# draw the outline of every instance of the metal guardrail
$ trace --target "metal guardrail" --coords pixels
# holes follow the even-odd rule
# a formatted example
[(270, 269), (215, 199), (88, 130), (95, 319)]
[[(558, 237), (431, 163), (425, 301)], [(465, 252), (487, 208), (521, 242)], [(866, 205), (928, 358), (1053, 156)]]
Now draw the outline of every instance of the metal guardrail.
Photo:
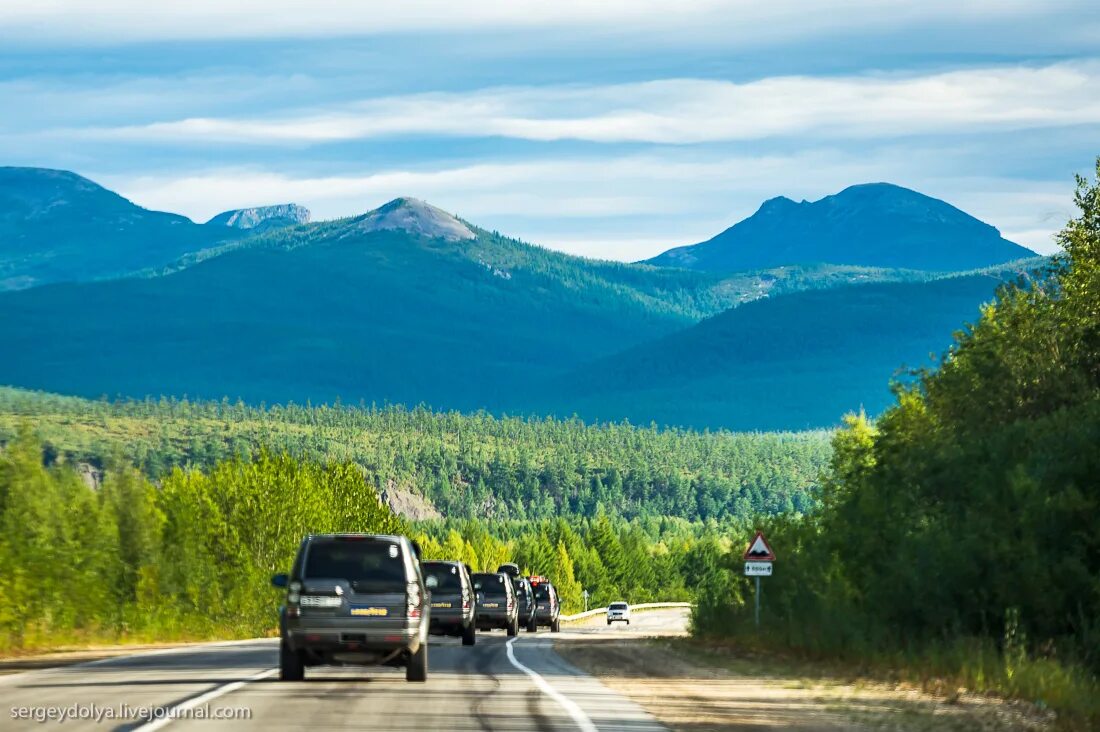
[[(631, 611), (640, 610), (670, 608), (688, 608), (692, 607), (692, 603), (682, 602), (660, 602), (656, 603), (643, 603), (629, 606)], [(590, 610), (572, 615), (560, 615), (560, 620), (566, 622), (573, 622), (600, 615), (605, 615), (607, 612), (607, 607), (603, 607)]]

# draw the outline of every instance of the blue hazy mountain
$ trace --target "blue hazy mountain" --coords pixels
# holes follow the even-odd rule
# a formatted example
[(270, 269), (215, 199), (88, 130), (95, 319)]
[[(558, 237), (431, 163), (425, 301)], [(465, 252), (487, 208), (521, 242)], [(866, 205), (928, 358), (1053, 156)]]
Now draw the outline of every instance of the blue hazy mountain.
[(711, 274), (575, 258), (481, 230), (421, 201), (401, 198), (360, 216), (279, 229), (190, 255), (157, 275), (54, 285), (0, 293), (0, 339), (18, 358), (0, 360), (0, 382), (87, 396), (185, 394), (215, 398), (224, 395), (255, 401), (391, 401), (473, 409), (499, 405), (524, 381), (562, 371), (589, 360), (670, 333), (737, 304), (745, 293)]
[(757, 212), (707, 241), (698, 244), (671, 249), (647, 261), (652, 264), (718, 272), (732, 272), (796, 264), (825, 263), (947, 272), (974, 269), (1036, 256), (1035, 252), (1003, 238), (997, 229), (940, 200), (886, 182), (852, 186), (815, 202), (797, 202), (781, 196), (764, 202)]
[(0, 341), (14, 358), (0, 359), (0, 383), (79, 395), (239, 397), (251, 402), (321, 401), (427, 403), (435, 407), (547, 413), (714, 427), (799, 427), (834, 423), (843, 409), (884, 404), (886, 379), (894, 368), (946, 347), (952, 332), (991, 296), (999, 275), (946, 278), (920, 270), (829, 264), (776, 267), (732, 274), (591, 260), (555, 252), (489, 232), (415, 198), (401, 198), (356, 217), (302, 224), (308, 213), (293, 205), (229, 211), (202, 225), (172, 214), (147, 211), (79, 176), (58, 171), (4, 169), (0, 250), (23, 290), (0, 292)]
[(224, 241), (240, 238), (245, 232), (227, 227), (205, 227), (177, 214), (147, 210), (79, 175), (66, 171), (36, 168), (0, 167), (0, 290), (19, 289), (57, 281), (92, 280), (168, 263), (185, 253), (197, 251)]
[(920, 282), (876, 283), (794, 293), (750, 302), (675, 333), (582, 366), (571, 373), (539, 387), (541, 411), (600, 420), (628, 418), (635, 423), (738, 429), (800, 429), (838, 424), (842, 415), (862, 408), (875, 415), (893, 401), (888, 383), (908, 369), (930, 366), (952, 343), (952, 334), (978, 318), (981, 303), (991, 301), (1001, 284), (1041, 272), (1046, 260), (1033, 258), (1007, 266)]

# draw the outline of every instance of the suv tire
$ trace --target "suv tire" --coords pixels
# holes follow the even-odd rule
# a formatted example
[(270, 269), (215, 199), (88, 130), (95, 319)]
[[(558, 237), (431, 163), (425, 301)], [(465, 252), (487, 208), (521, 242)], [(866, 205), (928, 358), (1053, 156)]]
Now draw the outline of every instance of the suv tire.
[(507, 634), (509, 637), (513, 637), (517, 635), (518, 631), (518, 617), (513, 619), (512, 619), (507, 627)]
[(462, 645), (467, 646), (473, 646), (476, 641), (476, 626), (472, 623), (463, 629), (462, 636)]
[(280, 664), (280, 680), (285, 681), (300, 681), (304, 679), (304, 662), (303, 653), (290, 650), (284, 641), (280, 645), (280, 652), (279, 656)]
[(406, 680), (410, 682), (423, 682), (427, 680), (428, 662), (428, 643), (422, 642), (417, 652), (411, 655), (406, 670)]
[(560, 619), (556, 618), (551, 622), (551, 632), (556, 633), (560, 632)]
[(537, 622), (533, 612), (532, 615), (527, 624), (526, 629), (528, 633), (537, 633)]

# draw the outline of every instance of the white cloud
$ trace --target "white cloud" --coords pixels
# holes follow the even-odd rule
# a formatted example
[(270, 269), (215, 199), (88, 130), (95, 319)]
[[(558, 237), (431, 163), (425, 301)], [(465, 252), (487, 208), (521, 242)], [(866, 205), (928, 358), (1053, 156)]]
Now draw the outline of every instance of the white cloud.
[(537, 141), (578, 140), (606, 143), (631, 142), (686, 144), (814, 135), (820, 138), (879, 138), (908, 135), (1057, 127), (1100, 123), (1100, 62), (1092, 60), (1033, 67), (1006, 66), (961, 70), (927, 75), (873, 74), (839, 77), (774, 77), (746, 83), (691, 79), (674, 79), (612, 85), (489, 89), (466, 93), (433, 93), (374, 99), (321, 112), (306, 112), (280, 118), (193, 118), (132, 126), (53, 131), (47, 134), (139, 141), (253, 144), (260, 145), (311, 144), (404, 135), (514, 138)]
[[(995, 19), (1047, 16), (1090, 7), (1082, 0), (1056, 0), (1050, 4), (1022, 0), (969, 0), (963, 4), (953, 0), (847, 0), (843, 4), (816, 0), (692, 0), (673, 4), (660, 0), (472, 0), (456, 4), (453, 0), (404, 0), (398, 3), (368, 2), (361, 0), (198, 0), (150, 5), (147, 0), (98, 0), (93, 4), (66, 0), (13, 0), (0, 4), (0, 36), (18, 43), (52, 41), (82, 44), (191, 39), (280, 38), (314, 38), (387, 34), (560, 29), (618, 36), (645, 33), (660, 43), (678, 32), (682, 41), (709, 41), (741, 45), (864, 29), (903, 28), (922, 22), (956, 23), (979, 20), (987, 24)], [(1065, 28), (1074, 28), (1067, 18)]]

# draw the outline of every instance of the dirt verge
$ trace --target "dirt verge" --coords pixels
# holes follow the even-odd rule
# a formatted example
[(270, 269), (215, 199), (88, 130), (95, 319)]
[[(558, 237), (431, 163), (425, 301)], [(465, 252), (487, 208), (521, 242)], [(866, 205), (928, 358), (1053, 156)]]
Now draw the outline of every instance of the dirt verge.
[(605, 685), (631, 698), (671, 729), (698, 732), (706, 730), (795, 730), (809, 732), (844, 730), (989, 731), (1047, 730), (1053, 728), (1053, 717), (1032, 707), (964, 693), (949, 699), (937, 698), (911, 688), (841, 678), (812, 667), (760, 658), (741, 658), (729, 653), (709, 653), (690, 641), (678, 639), (610, 639), (555, 643), (555, 649), (570, 662), (601, 680)]

